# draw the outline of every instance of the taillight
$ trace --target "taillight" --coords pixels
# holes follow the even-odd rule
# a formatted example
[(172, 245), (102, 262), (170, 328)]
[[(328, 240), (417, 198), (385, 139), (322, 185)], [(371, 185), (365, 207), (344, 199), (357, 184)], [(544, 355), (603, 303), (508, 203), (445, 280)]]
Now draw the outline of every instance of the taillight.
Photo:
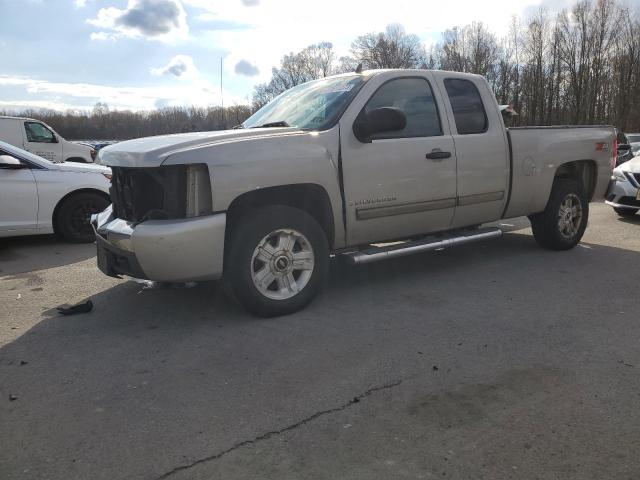
[(616, 168), (618, 161), (618, 142), (617, 138), (615, 138), (613, 143), (613, 147), (612, 164), (612, 168)]

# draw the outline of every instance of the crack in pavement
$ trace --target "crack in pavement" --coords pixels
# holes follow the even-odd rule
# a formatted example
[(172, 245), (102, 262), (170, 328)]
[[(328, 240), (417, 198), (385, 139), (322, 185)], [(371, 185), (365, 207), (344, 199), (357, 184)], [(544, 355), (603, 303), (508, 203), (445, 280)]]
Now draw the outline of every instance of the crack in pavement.
[(179, 466), (167, 472), (156, 478), (156, 480), (163, 480), (177, 473), (207, 462), (214, 461), (236, 450), (256, 443), (295, 429), (313, 421), (320, 417), (344, 410), (379, 391), (393, 388), (400, 385), (403, 380), (399, 380), (394, 382), (372, 388), (356, 396), (346, 403), (336, 407), (318, 412), (295, 423), (278, 430), (269, 431), (254, 438), (237, 443), (223, 451), (195, 461), (189, 464)]

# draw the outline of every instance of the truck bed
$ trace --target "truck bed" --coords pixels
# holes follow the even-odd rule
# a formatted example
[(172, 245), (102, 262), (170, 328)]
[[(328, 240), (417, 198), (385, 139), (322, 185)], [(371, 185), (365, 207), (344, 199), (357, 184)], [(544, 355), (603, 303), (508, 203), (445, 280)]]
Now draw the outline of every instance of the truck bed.
[(543, 211), (548, 200), (554, 177), (559, 165), (569, 160), (581, 168), (585, 165), (593, 169), (594, 174), (589, 185), (585, 185), (592, 200), (603, 200), (610, 177), (615, 137), (615, 129), (611, 126), (534, 126), (532, 127), (517, 127), (507, 129), (511, 162), (508, 201), (503, 218), (510, 218)]

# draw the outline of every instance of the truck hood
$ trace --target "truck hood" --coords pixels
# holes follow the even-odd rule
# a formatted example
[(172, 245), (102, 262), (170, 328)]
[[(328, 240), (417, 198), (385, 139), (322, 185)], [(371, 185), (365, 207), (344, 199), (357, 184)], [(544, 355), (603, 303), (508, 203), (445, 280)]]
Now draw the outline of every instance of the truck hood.
[(159, 166), (172, 154), (188, 149), (228, 142), (249, 140), (272, 136), (281, 136), (301, 133), (302, 131), (295, 127), (277, 128), (265, 128), (243, 129), (177, 134), (149, 137), (126, 141), (105, 147), (99, 151), (99, 163), (103, 165), (126, 167), (150, 167)]

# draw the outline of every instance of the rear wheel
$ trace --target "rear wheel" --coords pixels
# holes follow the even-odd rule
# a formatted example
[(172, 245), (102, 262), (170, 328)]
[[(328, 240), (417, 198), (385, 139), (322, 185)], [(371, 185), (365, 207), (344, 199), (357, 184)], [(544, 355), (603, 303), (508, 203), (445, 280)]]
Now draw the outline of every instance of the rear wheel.
[(544, 248), (555, 250), (566, 250), (572, 248), (580, 242), (586, 228), (588, 220), (589, 206), (585, 193), (577, 181), (571, 179), (557, 178), (554, 182), (548, 202), (544, 212), (529, 216), (531, 223), (534, 237), (538, 244)]
[(95, 241), (95, 235), (90, 224), (90, 215), (101, 212), (109, 205), (109, 200), (103, 196), (96, 193), (86, 192), (82, 192), (73, 195), (65, 199), (58, 209), (55, 220), (56, 232), (67, 240), (79, 243), (87, 243)]
[(630, 217), (635, 215), (638, 211), (638, 209), (629, 209), (613, 207), (614, 211), (619, 215), (623, 217)]
[(328, 269), (329, 250), (326, 235), (316, 220), (304, 211), (285, 206), (270, 206), (259, 209), (249, 216), (243, 218), (230, 236), (230, 246), (225, 262), (225, 278), (229, 283), (233, 293), (244, 308), (257, 315), (267, 317), (290, 314), (307, 306), (315, 297), (321, 288)]

